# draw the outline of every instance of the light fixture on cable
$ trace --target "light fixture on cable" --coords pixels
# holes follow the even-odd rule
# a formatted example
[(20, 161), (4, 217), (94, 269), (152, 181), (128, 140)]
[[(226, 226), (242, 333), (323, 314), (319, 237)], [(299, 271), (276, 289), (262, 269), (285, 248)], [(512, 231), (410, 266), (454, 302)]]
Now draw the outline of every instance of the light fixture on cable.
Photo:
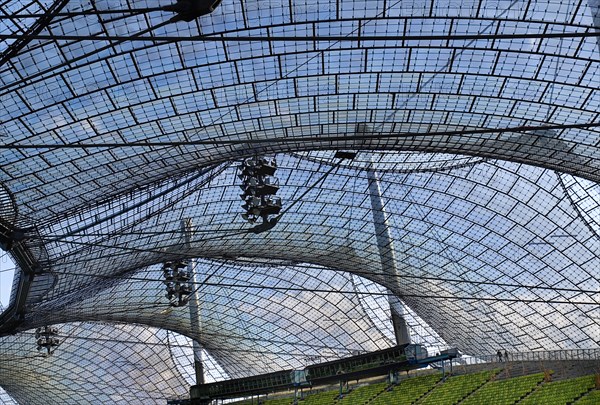
[(170, 19), (170, 22), (176, 22), (181, 21), (190, 22), (195, 20), (202, 16), (210, 14), (218, 7), (222, 0), (177, 0), (175, 4), (162, 7), (162, 10), (178, 13), (177, 15)]
[(270, 220), (272, 216), (279, 214), (282, 208), (282, 202), (281, 198), (275, 195), (279, 189), (279, 179), (274, 176), (277, 169), (276, 158), (260, 157), (252, 157), (244, 160), (238, 168), (240, 172), (238, 176), (242, 182), (240, 186), (243, 192), (240, 196), (244, 203), (242, 207), (246, 212), (241, 215), (248, 223), (255, 223), (261, 218), (263, 224), (270, 224)]
[(37, 346), (37, 350), (40, 351), (45, 348), (48, 356), (52, 354), (52, 349), (58, 346), (60, 342), (58, 338), (58, 330), (56, 327), (44, 326), (36, 329), (35, 335)]
[(188, 262), (184, 260), (169, 262), (163, 263), (163, 272), (165, 288), (166, 292), (165, 296), (169, 301), (171, 306), (178, 307), (185, 306), (189, 301), (189, 297), (192, 291), (191, 284), (190, 286), (191, 275), (188, 266)]

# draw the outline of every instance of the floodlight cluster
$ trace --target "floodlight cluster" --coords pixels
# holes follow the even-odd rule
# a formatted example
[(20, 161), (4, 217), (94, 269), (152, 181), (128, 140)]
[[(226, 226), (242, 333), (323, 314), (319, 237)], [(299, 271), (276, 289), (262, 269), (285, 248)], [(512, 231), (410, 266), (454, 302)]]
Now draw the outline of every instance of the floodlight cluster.
[(51, 355), (53, 348), (57, 347), (60, 343), (60, 341), (57, 337), (59, 333), (58, 328), (51, 326), (44, 326), (36, 329), (35, 334), (36, 341), (37, 345), (37, 350), (40, 351), (45, 348), (47, 355)]
[(252, 157), (244, 160), (238, 167), (239, 173), (238, 178), (243, 181), (240, 187), (243, 192), (240, 196), (244, 203), (242, 207), (246, 212), (241, 215), (248, 223), (254, 223), (261, 217), (264, 223), (268, 223), (271, 216), (279, 214), (282, 208), (282, 199), (275, 195), (278, 191), (280, 187), (278, 178), (274, 176), (277, 169), (277, 163), (275, 158), (261, 157)]
[(210, 14), (218, 7), (222, 0), (178, 0), (175, 4), (164, 6), (162, 10), (176, 12), (177, 16), (171, 18), (170, 22), (176, 22), (180, 21), (191, 22), (204, 15)]
[(166, 293), (165, 296), (169, 301), (170, 305), (174, 307), (181, 307), (186, 305), (189, 301), (189, 297), (192, 292), (191, 277), (189, 266), (189, 262), (185, 260), (181, 260), (177, 261), (168, 261), (163, 264), (163, 274)]

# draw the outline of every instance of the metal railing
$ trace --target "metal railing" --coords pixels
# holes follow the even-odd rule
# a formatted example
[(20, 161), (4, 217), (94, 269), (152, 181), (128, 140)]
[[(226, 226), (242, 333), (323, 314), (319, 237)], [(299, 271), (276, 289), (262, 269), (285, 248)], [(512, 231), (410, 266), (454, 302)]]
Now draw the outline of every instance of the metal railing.
[(507, 356), (503, 350), (501, 359), (497, 354), (493, 354), (474, 356), (463, 356), (455, 360), (453, 364), (460, 365), (458, 364), (468, 365), (503, 362), (546, 361), (586, 361), (595, 360), (600, 361), (600, 348), (594, 349), (576, 349), (566, 350), (544, 351), (518, 352), (507, 352)]

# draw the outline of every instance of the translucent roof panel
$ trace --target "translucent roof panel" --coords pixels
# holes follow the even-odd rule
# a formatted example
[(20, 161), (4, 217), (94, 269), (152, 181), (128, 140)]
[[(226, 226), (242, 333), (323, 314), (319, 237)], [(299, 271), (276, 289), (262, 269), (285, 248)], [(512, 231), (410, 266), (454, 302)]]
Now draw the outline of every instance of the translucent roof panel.
[[(0, 366), (0, 386), (19, 403), (91, 403), (97, 391), (109, 402), (130, 401), (134, 396), (151, 402), (184, 395), (191, 380), (190, 341), (200, 345), (214, 379), (242, 377), (389, 347), (395, 343), (390, 313), (403, 314), (412, 340), (433, 347), (454, 345), (467, 354), (495, 353), (499, 346), (517, 351), (598, 348), (600, 208), (600, 14), (598, 1), (358, 1), (222, 2), (214, 12), (186, 22), (162, 8), (170, 1), (97, 2), (12, 0), (0, 3), (0, 241), (16, 262), (10, 302), (0, 316), (0, 353), (18, 352), (14, 361)], [(256, 235), (241, 217), (239, 162), (251, 156), (276, 156), (283, 209), (274, 228)], [(178, 258), (194, 260), (196, 309), (171, 307), (165, 297), (161, 264)], [(34, 329), (53, 324), (70, 333), (54, 356), (29, 359)], [(116, 389), (110, 376), (130, 373), (127, 357), (146, 358), (137, 380)], [(35, 384), (37, 366), (48, 368), (55, 375)], [(125, 346), (102, 341), (109, 334), (122, 334)], [(335, 157), (339, 150), (358, 152), (353, 160)]]
[(36, 350), (34, 329), (17, 335), (1, 338), (0, 356), (2, 360), (0, 371), (3, 387), (19, 403), (35, 404), (40, 403), (56, 404), (79, 403), (125, 403), (138, 402), (164, 404), (167, 397), (185, 396), (187, 390), (186, 385), (170, 356), (166, 332), (133, 325), (116, 325), (85, 323), (57, 324), (60, 343), (48, 356), (45, 352)]
[[(229, 301), (217, 297), (236, 297), (234, 313), (248, 296), (250, 318), (267, 323), (273, 336), (298, 335), (284, 323), (276, 330), (269, 313), (286, 313), (276, 302), (280, 291), (347, 291), (355, 295), (349, 275), (354, 273), (388, 287), (445, 339), (475, 352), (488, 352), (500, 344), (523, 350), (580, 348), (595, 344), (599, 336), (593, 324), (594, 292), (597, 288), (597, 232), (580, 212), (583, 204), (572, 203), (573, 188), (558, 174), (541, 168), (503, 161), (466, 161), (459, 158), (455, 167), (437, 163), (450, 160), (450, 155), (433, 156), (415, 171), (412, 157), (400, 154), (390, 166), (391, 153), (361, 153), (351, 163), (333, 164), (329, 153), (278, 156), (278, 176), (286, 181), (280, 192), (286, 207), (275, 229), (255, 236), (241, 218), (237, 165), (222, 165), (209, 173), (189, 174), (186, 178), (112, 201), (38, 231), (43, 235), (54, 281), (49, 289), (46, 277), (33, 281), (32, 290), (41, 292), (38, 299), (30, 295), (32, 325), (48, 321), (111, 319), (145, 323), (189, 334), (189, 321), (184, 314), (184, 325), (167, 318), (160, 267), (151, 267), (128, 280), (128, 275), (140, 268), (178, 257), (202, 257), (225, 260), (227, 264), (209, 263), (197, 267), (200, 281), (208, 278), (208, 285), (200, 287), (201, 299), (211, 302), (202, 318), (218, 313), (223, 318), (215, 324), (215, 333), (222, 329)], [(394, 250), (397, 275), (390, 281), (381, 262), (370, 194), (374, 175), (379, 182)], [(325, 313), (304, 314), (322, 306), (312, 298), (296, 302), (286, 294), (283, 303), (299, 313), (297, 320), (306, 329), (312, 320), (320, 324), (320, 318), (335, 318), (334, 311), (346, 312), (357, 304), (340, 300)], [(284, 262), (274, 262), (275, 270), (243, 264), (251, 257)], [(373, 332), (363, 342), (356, 331), (339, 342), (340, 347), (375, 340)], [(190, 217), (196, 231), (190, 241), (186, 241), (181, 221)], [(585, 327), (567, 335), (554, 325), (568, 326), (574, 320)], [(464, 333), (472, 323), (481, 326), (480, 334), (471, 333), (466, 344)], [(239, 326), (239, 315), (232, 314), (229, 323)], [(381, 158), (384, 172), (372, 172)], [(117, 310), (131, 306), (139, 309), (133, 313)], [(203, 290), (210, 287), (215, 295), (203, 296)], [(343, 273), (327, 275), (326, 268)], [(260, 296), (267, 301), (257, 306)], [(545, 329), (546, 316), (552, 317)], [(311, 263), (300, 267), (295, 263)]]
[(78, 301), (76, 314), (69, 303), (61, 301), (58, 308), (39, 308), (40, 313), (52, 313), (54, 318), (44, 321), (54, 323), (59, 319), (74, 319), (99, 320), (149, 324), (182, 332), (198, 340), (229, 376), (243, 376), (269, 372), (274, 369), (292, 369), (301, 367), (307, 356), (319, 356), (330, 359), (342, 357), (356, 351), (364, 352), (385, 348), (393, 344), (377, 326), (369, 313), (358, 304), (351, 275), (309, 266), (255, 265), (241, 266), (226, 262), (198, 262), (195, 267), (199, 280), (209, 280), (198, 287), (199, 303), (198, 317), (200, 325), (190, 324), (190, 307), (173, 308), (165, 298), (161, 268), (152, 268), (121, 279), (117, 285), (114, 280), (100, 291), (102, 281), (69, 297)]
[(17, 405), (17, 402), (13, 399), (1, 388), (0, 389), (0, 403), (3, 405)]

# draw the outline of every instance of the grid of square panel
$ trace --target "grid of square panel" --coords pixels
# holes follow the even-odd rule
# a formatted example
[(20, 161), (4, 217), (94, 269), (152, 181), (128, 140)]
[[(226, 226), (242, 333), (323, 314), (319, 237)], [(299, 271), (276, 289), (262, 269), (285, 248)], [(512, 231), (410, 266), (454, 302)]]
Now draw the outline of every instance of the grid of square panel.
[[(597, 124), (600, 101), (597, 83), (599, 55), (597, 37), (509, 38), (517, 34), (544, 35), (593, 32), (594, 23), (588, 2), (496, 2), (392, 2), (370, 7), (361, 2), (343, 1), (317, 5), (300, 3), (224, 4), (212, 14), (192, 23), (161, 24), (172, 16), (165, 12), (100, 15), (76, 2), (66, 4), (63, 12), (86, 12), (90, 14), (55, 18), (43, 32), (58, 39), (36, 39), (1, 68), (0, 100), (7, 110), (0, 119), (0, 129), (7, 141), (25, 145), (61, 144), (111, 144), (229, 140), (234, 144), (192, 144), (175, 147), (130, 146), (107, 148), (13, 149), (2, 154), (2, 180), (15, 192), (23, 217), (39, 222), (97, 201), (215, 161), (240, 156), (248, 150), (244, 141), (286, 137), (287, 142), (267, 145), (250, 142), (251, 148), (284, 150), (324, 148), (335, 144), (350, 147), (446, 151), (521, 161), (562, 170), (597, 181), (597, 126), (561, 129), (560, 125)], [(116, 41), (60, 39), (62, 35), (130, 37), (149, 30), (144, 36), (182, 38), (197, 35), (256, 37), (267, 41)], [(158, 6), (164, 2), (144, 1), (133, 4), (105, 3), (102, 10)], [(508, 129), (548, 125), (559, 127), (553, 132), (522, 134)], [(370, 139), (352, 140), (357, 122), (368, 124)], [(287, 36), (311, 38), (304, 41), (268, 41)], [(387, 135), (406, 133), (417, 135), (407, 138)], [(477, 133), (481, 130), (498, 129), (503, 132)], [(345, 39), (324, 41), (327, 36)]]
[[(49, 321), (109, 319), (150, 324), (190, 335), (190, 326), (187, 316), (173, 318), (157, 316), (167, 305), (159, 275), (131, 283), (123, 278), (141, 268), (179, 257), (202, 257), (244, 263), (244, 258), (312, 264), (294, 269), (299, 280), (325, 268), (365, 277), (390, 289), (429, 326), (447, 341), (472, 354), (494, 353), (494, 346), (510, 347), (516, 350), (547, 350), (594, 347), (599, 338), (594, 319), (597, 302), (594, 291), (599, 287), (596, 225), (580, 214), (597, 200), (597, 187), (541, 168), (502, 161), (467, 161), (459, 159), (456, 167), (448, 166), (451, 155), (433, 155), (416, 170), (410, 154), (398, 155), (396, 165), (390, 165), (391, 152), (360, 153), (353, 163), (339, 163), (330, 152), (298, 155), (277, 155), (285, 209), (275, 229), (263, 234), (247, 233), (251, 226), (242, 220), (236, 164), (223, 165), (202, 177), (145, 191), (136, 196), (130, 195), (40, 231), (50, 241), (46, 244), (56, 284), (36, 301), (27, 322), (32, 326)], [(235, 296), (278, 300), (280, 290), (287, 291), (291, 275), (266, 281), (262, 272), (277, 274), (271, 267), (249, 270), (239, 279), (216, 282), (215, 287), (246, 289)], [(368, 172), (377, 169), (380, 158), (384, 169), (378, 176), (395, 258), (393, 263), (381, 261), (368, 182), (373, 181)], [(297, 281), (296, 289), (319, 292), (336, 291), (336, 285), (322, 285), (316, 280), (314, 284)], [(264, 321), (265, 333), (288, 334), (286, 327), (277, 330), (266, 313), (255, 317)], [(357, 334), (343, 338), (339, 344), (366, 351)], [(190, 242), (185, 241), (182, 219), (191, 218), (195, 233)], [(319, 323), (336, 317), (330, 312), (307, 317)], [(301, 325), (307, 325), (306, 309), (294, 304)], [(135, 207), (118, 213), (117, 207)], [(258, 280), (248, 284), (251, 272)], [(69, 230), (71, 235), (60, 235), (60, 230)], [(232, 315), (230, 325), (240, 325)], [(131, 315), (125, 308), (137, 308)], [(214, 274), (224, 277), (221, 269)]]
[(0, 338), (0, 356), (2, 363), (0, 370), (0, 379), (3, 387), (17, 403), (34, 404), (116, 403), (123, 404), (138, 402), (153, 404), (164, 404), (166, 398), (184, 397), (187, 393), (186, 382), (170, 354), (167, 332), (137, 325), (122, 325), (103, 323), (77, 323), (57, 324), (60, 344), (52, 349), (52, 354), (47, 356), (45, 349), (36, 350), (35, 330), (25, 331), (17, 335)]
[[(215, 12), (190, 23), (164, 24), (173, 14), (161, 11), (131, 13), (133, 9), (161, 7), (170, 3), (163, 0), (68, 2), (43, 30), (0, 67), (0, 137), (5, 145), (0, 154), (0, 181), (12, 195), (19, 213), (17, 226), (36, 226), (40, 239), (29, 244), (44, 255), (40, 275), (34, 280), (21, 333), (49, 323), (100, 321), (139, 323), (178, 332), (201, 341), (227, 375), (233, 377), (301, 366), (309, 358), (328, 359), (390, 346), (388, 292), (396, 294), (414, 339), (457, 346), (467, 354), (494, 353), (499, 346), (521, 351), (598, 347), (598, 329), (600, 165), (600, 44), (597, 37), (599, 5), (586, 1), (357, 1), (223, 2)], [(272, 231), (255, 236), (242, 221), (235, 162), (250, 155), (277, 154), (285, 213)], [(177, 257), (197, 258), (206, 277), (200, 315), (205, 329), (194, 330), (188, 311), (168, 307), (160, 279), (159, 263)], [(56, 8), (61, 2), (10, 0), (0, 4), (0, 14), (18, 18), (0, 20), (0, 32), (20, 35), (35, 26), (33, 17), (17, 17)], [(95, 388), (86, 385), (67, 394), (60, 381), (49, 381), (56, 403), (85, 403)], [(378, 177), (387, 222), (376, 224), (368, 185)], [(381, 226), (387, 227), (393, 241), (394, 263), (380, 259), (376, 235)], [(363, 150), (352, 163), (335, 161), (332, 149)], [(58, 375), (86, 353), (70, 353), (54, 369)], [(35, 403), (16, 382), (4, 388), (26, 403)], [(196, 228), (190, 244), (182, 233), (181, 220), (190, 218)], [(157, 381), (165, 377), (156, 363), (147, 366)], [(14, 40), (0, 42), (0, 52), (6, 55)], [(213, 36), (213, 40), (188, 39), (201, 34)], [(131, 385), (130, 396), (147, 388)], [(12, 374), (26, 366), (16, 362)], [(124, 10), (110, 15), (96, 11)], [(139, 33), (153, 40), (135, 40)]]

